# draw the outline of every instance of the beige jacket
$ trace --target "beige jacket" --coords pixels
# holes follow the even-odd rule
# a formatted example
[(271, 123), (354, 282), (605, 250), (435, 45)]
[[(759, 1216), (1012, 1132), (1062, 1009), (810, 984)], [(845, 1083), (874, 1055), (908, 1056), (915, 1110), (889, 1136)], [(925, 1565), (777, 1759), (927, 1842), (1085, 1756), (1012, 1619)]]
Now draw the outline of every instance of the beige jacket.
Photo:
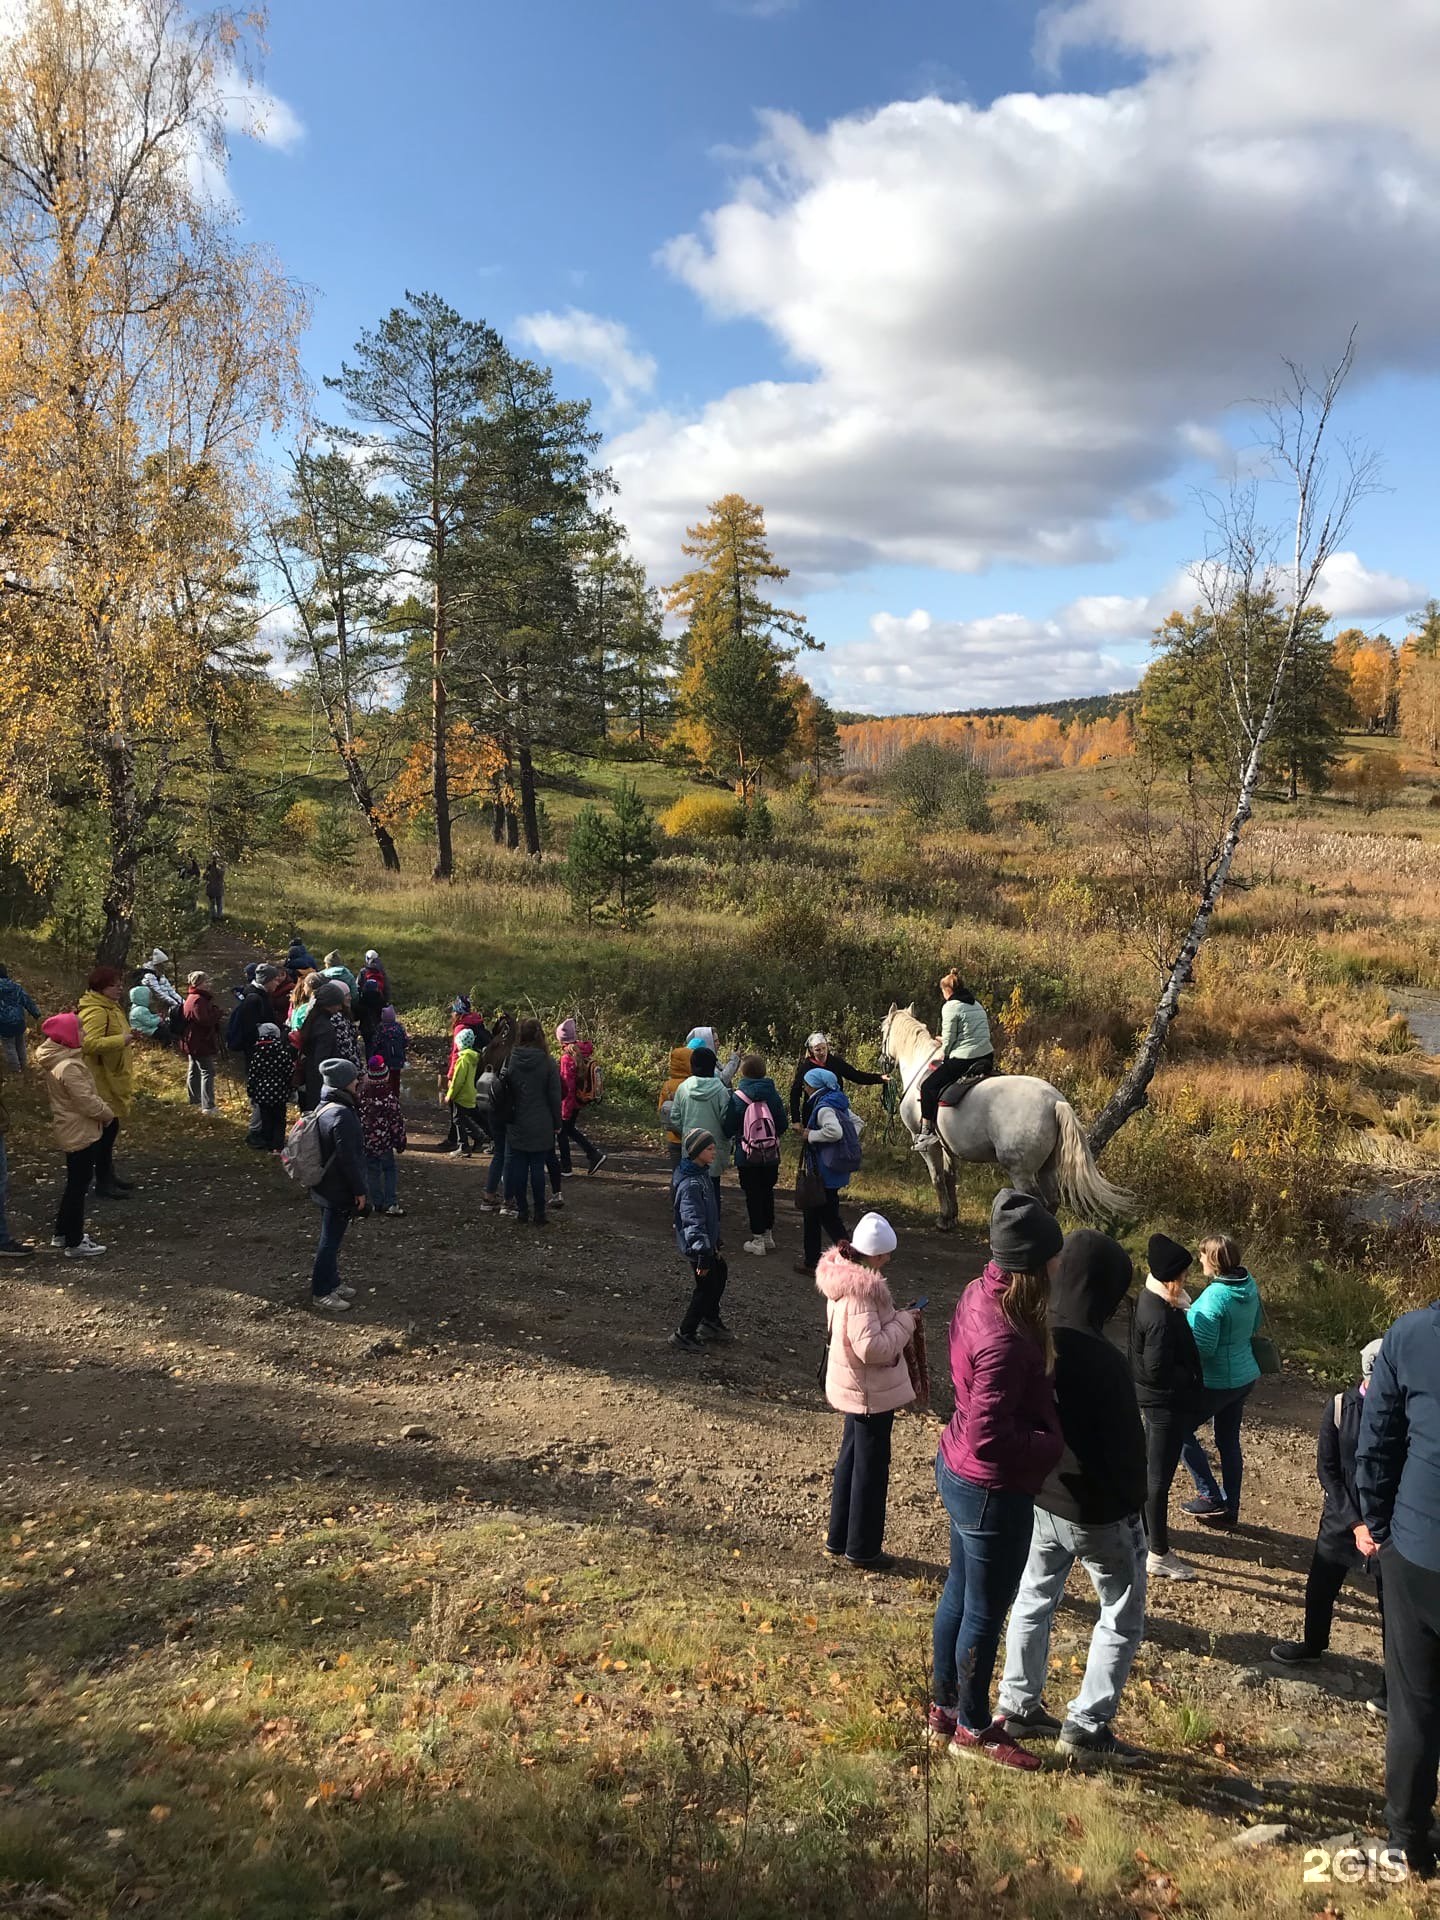
[(83, 1053), (46, 1038), (36, 1047), (34, 1059), (46, 1074), (45, 1084), (51, 1105), (55, 1137), (63, 1152), (80, 1152), (94, 1143), (115, 1116), (97, 1091), (96, 1083)]

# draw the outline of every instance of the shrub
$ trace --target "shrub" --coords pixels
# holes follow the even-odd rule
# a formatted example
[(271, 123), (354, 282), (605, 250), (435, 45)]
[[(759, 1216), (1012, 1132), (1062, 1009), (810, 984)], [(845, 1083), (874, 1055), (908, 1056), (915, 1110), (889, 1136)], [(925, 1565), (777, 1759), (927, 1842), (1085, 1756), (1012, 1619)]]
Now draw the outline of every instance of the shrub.
[(661, 817), (660, 825), (667, 838), (723, 839), (739, 837), (745, 830), (744, 812), (732, 797), (718, 793), (692, 793), (675, 802)]
[(890, 771), (887, 784), (898, 803), (916, 822), (942, 822), (984, 832), (992, 825), (986, 776), (968, 750), (922, 739), (904, 750)]
[(1389, 803), (1406, 786), (1406, 777), (1400, 761), (1393, 753), (1378, 753), (1357, 755), (1347, 760), (1334, 777), (1333, 783), (1336, 790), (1352, 797), (1366, 814), (1374, 813)]

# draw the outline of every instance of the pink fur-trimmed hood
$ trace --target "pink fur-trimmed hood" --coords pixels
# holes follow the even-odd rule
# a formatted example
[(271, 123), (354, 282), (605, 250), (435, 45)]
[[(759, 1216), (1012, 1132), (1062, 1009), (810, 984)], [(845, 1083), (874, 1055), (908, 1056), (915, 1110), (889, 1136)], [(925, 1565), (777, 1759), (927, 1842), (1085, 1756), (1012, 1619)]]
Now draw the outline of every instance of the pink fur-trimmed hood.
[(897, 1311), (883, 1274), (832, 1248), (826, 1251), (817, 1266), (816, 1287), (827, 1302), (828, 1352), (826, 1374), (826, 1397), (832, 1408), (843, 1413), (870, 1414), (892, 1411), (913, 1401), (914, 1393), (903, 1352), (914, 1331), (917, 1315), (909, 1310)]
[(816, 1289), (829, 1301), (849, 1300), (883, 1312), (893, 1309), (893, 1299), (883, 1273), (849, 1257), (837, 1246), (825, 1250), (818, 1263), (816, 1273)]

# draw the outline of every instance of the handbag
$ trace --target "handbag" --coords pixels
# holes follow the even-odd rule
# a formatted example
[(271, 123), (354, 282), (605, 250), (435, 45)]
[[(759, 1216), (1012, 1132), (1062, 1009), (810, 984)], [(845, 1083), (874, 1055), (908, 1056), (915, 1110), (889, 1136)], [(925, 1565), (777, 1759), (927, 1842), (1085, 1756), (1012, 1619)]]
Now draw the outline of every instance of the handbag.
[(794, 1198), (796, 1209), (802, 1212), (819, 1210), (825, 1205), (827, 1194), (825, 1185), (809, 1154), (805, 1153), (802, 1157), (797, 1175)]
[(1260, 1304), (1260, 1323), (1251, 1340), (1251, 1351), (1262, 1376), (1272, 1376), (1280, 1374), (1283, 1368), (1277, 1343), (1262, 1330), (1267, 1322), (1263, 1300)]

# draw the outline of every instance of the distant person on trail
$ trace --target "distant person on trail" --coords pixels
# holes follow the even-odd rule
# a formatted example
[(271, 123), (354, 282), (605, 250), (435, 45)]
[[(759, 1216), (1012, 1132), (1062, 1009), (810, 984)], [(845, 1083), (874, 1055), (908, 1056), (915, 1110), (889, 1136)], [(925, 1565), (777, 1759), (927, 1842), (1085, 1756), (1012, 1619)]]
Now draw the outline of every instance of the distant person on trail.
[(278, 1153), (285, 1144), (287, 1109), (293, 1095), (296, 1052), (277, 1025), (267, 1021), (259, 1028), (256, 1045), (250, 1055), (247, 1071), (247, 1093), (251, 1103), (251, 1119), (246, 1143), (254, 1149)]
[(720, 1252), (720, 1190), (711, 1165), (718, 1147), (715, 1138), (703, 1125), (689, 1128), (682, 1143), (682, 1159), (671, 1180), (673, 1228), (676, 1246), (693, 1275), (693, 1292), (682, 1321), (671, 1337), (671, 1344), (687, 1352), (701, 1352), (707, 1343), (728, 1344), (734, 1337), (719, 1315), (728, 1276), (727, 1265)]
[(454, 1156), (472, 1158), (477, 1145), (483, 1149), (486, 1143), (486, 1132), (477, 1113), (477, 1082), (480, 1069), (480, 1057), (474, 1032), (464, 1027), (456, 1036), (455, 1066), (446, 1090), (450, 1106), (452, 1131), (457, 1143), (451, 1151)]
[(698, 1126), (709, 1132), (716, 1146), (716, 1152), (707, 1158), (711, 1178), (718, 1184), (732, 1156), (732, 1141), (739, 1128), (742, 1110), (733, 1093), (719, 1078), (715, 1053), (707, 1046), (696, 1046), (690, 1049), (690, 1073), (674, 1094), (671, 1112), (671, 1127), (683, 1137)]
[(519, 1223), (528, 1225), (532, 1199), (536, 1228), (546, 1227), (546, 1186), (547, 1162), (554, 1158), (556, 1136), (561, 1123), (561, 1088), (558, 1068), (549, 1053), (541, 1023), (532, 1017), (520, 1022), (515, 1046), (500, 1075), (497, 1098), (505, 1111), (506, 1150), (505, 1173), (507, 1207)]
[(844, 1415), (843, 1438), (833, 1474), (831, 1512), (825, 1550), (861, 1571), (888, 1571), (895, 1562), (882, 1551), (895, 1412), (915, 1400), (915, 1391), (904, 1355), (921, 1317), (917, 1309), (896, 1309), (884, 1271), (898, 1244), (894, 1230), (881, 1214), (870, 1212), (861, 1218), (851, 1241), (830, 1248), (819, 1261), (815, 1285), (827, 1303), (825, 1394), (829, 1406)]
[(190, 1105), (199, 1108), (204, 1116), (215, 1117), (216, 1066), (221, 1044), (222, 1014), (212, 994), (208, 974), (195, 970), (188, 976), (183, 1023), (178, 1043), (179, 1051), (187, 1060), (187, 1097)]
[(1384, 1335), (1365, 1397), (1354, 1473), (1362, 1520), (1378, 1549), (1385, 1594), (1385, 1656), (1388, 1710), (1386, 1753), (1387, 1822), (1392, 1846), (1403, 1848), (1412, 1874), (1429, 1879), (1436, 1871), (1434, 1815), (1440, 1754), (1440, 1301), (1402, 1315)]
[(4, 966), (0, 964), (0, 1047), (6, 1060), (18, 1074), (26, 1069), (27, 1018), (39, 1022), (40, 1009), (22, 985), (12, 977)]
[(401, 1091), (402, 1075), (408, 1060), (408, 1032), (399, 1021), (394, 1007), (387, 1005), (382, 1010), (380, 1025), (375, 1038), (375, 1050), (385, 1062), (390, 1076), (391, 1091), (398, 1097)]
[(674, 1095), (692, 1072), (693, 1056), (688, 1044), (671, 1049), (667, 1077), (660, 1088), (657, 1100), (657, 1110), (665, 1124), (665, 1143), (672, 1172), (679, 1165), (682, 1154), (682, 1137), (672, 1124)]
[(993, 1204), (990, 1231), (991, 1261), (960, 1297), (948, 1339), (956, 1411), (942, 1438), (935, 1469), (940, 1496), (950, 1520), (950, 1570), (934, 1620), (934, 1701), (928, 1718), (931, 1737), (949, 1742), (951, 1750), (1025, 1772), (1041, 1765), (990, 1712), (990, 1686), (1004, 1621), (1020, 1585), (1032, 1540), (1035, 1499), (1066, 1449), (1051, 1378), (1055, 1351), (1047, 1317), (1050, 1287), (1063, 1246), (1062, 1229), (1040, 1201), (1012, 1189), (1002, 1189)]
[(805, 1097), (806, 1075), (815, 1067), (830, 1071), (838, 1082), (859, 1086), (876, 1086), (885, 1084), (890, 1076), (883, 1073), (870, 1073), (853, 1067), (831, 1048), (828, 1037), (822, 1031), (810, 1035), (805, 1052), (796, 1068), (792, 1081), (789, 1101), (791, 1122), (797, 1125), (801, 1122)]
[(1243, 1264), (1239, 1247), (1228, 1236), (1214, 1235), (1201, 1242), (1199, 1253), (1208, 1284), (1187, 1312), (1201, 1358), (1206, 1388), (1200, 1423), (1213, 1422), (1223, 1488), (1215, 1480), (1205, 1450), (1194, 1433), (1186, 1441), (1181, 1454), (1197, 1490), (1197, 1497), (1185, 1505), (1185, 1511), (1217, 1530), (1232, 1530), (1238, 1522), (1243, 1464), (1241, 1429), (1245, 1405), (1261, 1371), (1251, 1346), (1262, 1315), (1258, 1286)]
[(741, 1109), (735, 1150), (739, 1182), (746, 1202), (750, 1235), (742, 1245), (745, 1253), (759, 1257), (774, 1249), (775, 1195), (781, 1164), (779, 1140), (790, 1125), (784, 1101), (768, 1072), (764, 1056), (753, 1051), (743, 1058), (735, 1093)]
[(940, 1097), (947, 1088), (963, 1080), (983, 1077), (994, 1070), (994, 1054), (987, 1014), (956, 970), (952, 968), (939, 982), (943, 1000), (941, 1024), (941, 1051), (939, 1063), (922, 1078), (918, 1095), (924, 1127), (915, 1141), (916, 1151), (925, 1151), (939, 1144), (937, 1128)]
[(218, 856), (213, 853), (204, 870), (204, 888), (209, 910), (209, 916), (212, 923), (219, 923), (224, 917), (225, 869)]
[(1131, 1312), (1130, 1365), (1147, 1438), (1147, 1576), (1188, 1582), (1197, 1578), (1195, 1569), (1170, 1549), (1168, 1523), (1169, 1496), (1184, 1446), (1202, 1415), (1205, 1393), (1202, 1363), (1187, 1313), (1191, 1300), (1184, 1283), (1194, 1258), (1188, 1249), (1159, 1232), (1149, 1239), (1147, 1278)]
[(814, 1187), (813, 1199), (802, 1205), (803, 1252), (794, 1269), (799, 1273), (814, 1276), (820, 1256), (822, 1232), (835, 1245), (850, 1237), (840, 1211), (840, 1197), (860, 1163), (860, 1135), (864, 1122), (852, 1109), (833, 1072), (813, 1066), (805, 1076), (806, 1096), (803, 1118), (804, 1144), (798, 1193), (806, 1186)]
[[(1325, 1498), (1307, 1581), (1303, 1635), (1300, 1640), (1284, 1640), (1272, 1645), (1271, 1656), (1285, 1665), (1317, 1662), (1329, 1647), (1335, 1604), (1348, 1573), (1357, 1572), (1373, 1576), (1380, 1621), (1383, 1659), (1385, 1616), (1379, 1546), (1363, 1520), (1356, 1480), (1356, 1460), (1366, 1398), (1382, 1340), (1374, 1339), (1362, 1349), (1360, 1384), (1335, 1396), (1326, 1406), (1319, 1427), (1317, 1473)], [(1365, 1705), (1381, 1717), (1388, 1711), (1384, 1681), (1379, 1690)]]
[(312, 1303), (321, 1311), (336, 1313), (350, 1311), (356, 1289), (340, 1280), (338, 1256), (350, 1220), (368, 1211), (367, 1174), (363, 1135), (354, 1088), (360, 1072), (351, 1058), (328, 1058), (319, 1063), (319, 1098), (316, 1110), (325, 1172), (310, 1196), (322, 1210), (321, 1232), (312, 1272)]
[(578, 1122), (581, 1113), (594, 1102), (600, 1090), (599, 1070), (594, 1061), (593, 1043), (579, 1039), (576, 1021), (567, 1018), (556, 1028), (556, 1038), (561, 1048), (559, 1067), (562, 1091), (562, 1125), (557, 1143), (562, 1173), (568, 1175), (573, 1171), (571, 1148), (576, 1146), (586, 1157), (588, 1174), (594, 1176), (608, 1156), (581, 1132)]
[[(1059, 1754), (1076, 1761), (1133, 1768), (1144, 1763), (1141, 1751), (1116, 1737), (1112, 1724), (1144, 1631), (1147, 1577), (1143, 1513), (1146, 1497), (1146, 1438), (1126, 1358), (1104, 1330), (1126, 1298), (1134, 1272), (1129, 1254), (1116, 1241), (1099, 1232), (1083, 1229), (1067, 1237), (1050, 1288), (1048, 1315), (1055, 1351), (1054, 1390), (1065, 1449), (1037, 1494), (1029, 1555), (1010, 1615), (998, 1713), (1010, 1735), (1055, 1735)], [(1087, 1574), (1099, 1605), (1082, 1684), (1061, 1723), (1043, 1705), (1053, 1621), (1076, 1560)]]
[(368, 1070), (359, 1087), (359, 1104), (368, 1175), (367, 1187), (372, 1211), (380, 1217), (404, 1217), (405, 1209), (398, 1204), (398, 1179), (397, 1156), (406, 1150), (408, 1142), (401, 1105), (390, 1084), (390, 1075), (382, 1056), (372, 1056)]
[(94, 1169), (97, 1194), (112, 1200), (128, 1200), (134, 1184), (117, 1176), (114, 1163), (117, 1135), (130, 1112), (134, 1096), (133, 1033), (117, 999), (122, 977), (118, 968), (99, 965), (89, 974), (86, 991), (80, 996), (78, 1013), (86, 1062), (100, 1097), (112, 1114), (97, 1145)]
[(117, 1119), (101, 1093), (82, 1047), (83, 1034), (79, 1017), (71, 1012), (52, 1016), (42, 1024), (43, 1039), (36, 1051), (36, 1063), (44, 1072), (56, 1139), (66, 1157), (66, 1180), (55, 1221), (52, 1246), (63, 1248), (67, 1258), (94, 1258), (107, 1250), (85, 1231), (85, 1199), (98, 1165), (103, 1141)]

